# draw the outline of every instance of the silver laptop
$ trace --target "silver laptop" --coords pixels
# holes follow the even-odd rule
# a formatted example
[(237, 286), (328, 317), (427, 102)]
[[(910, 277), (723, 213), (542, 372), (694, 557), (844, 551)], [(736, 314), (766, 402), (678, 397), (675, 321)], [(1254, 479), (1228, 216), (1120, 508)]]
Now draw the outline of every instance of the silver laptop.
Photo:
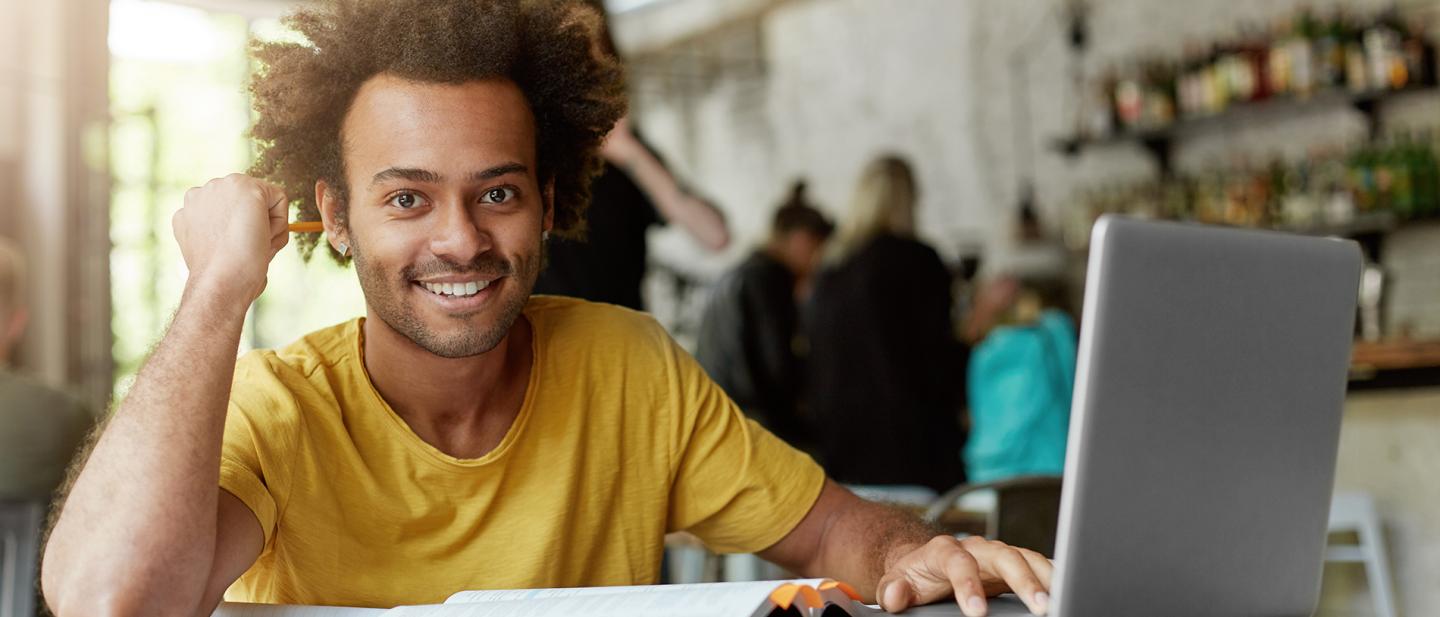
[[(1058, 537), (1051, 614), (1060, 617), (1296, 617), (1312, 615), (1317, 604), (1362, 257), (1355, 242), (1264, 232), (1102, 217), (1093, 230)], [(1026, 614), (1018, 601), (995, 601), (991, 614)]]

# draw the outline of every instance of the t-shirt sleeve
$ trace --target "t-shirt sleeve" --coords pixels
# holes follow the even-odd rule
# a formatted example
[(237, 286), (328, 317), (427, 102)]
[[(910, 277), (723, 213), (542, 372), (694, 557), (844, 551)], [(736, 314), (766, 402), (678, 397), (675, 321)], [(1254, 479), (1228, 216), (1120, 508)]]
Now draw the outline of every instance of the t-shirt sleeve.
[(289, 477), (286, 473), (294, 446), (293, 423), (288, 420), (295, 416), (294, 402), (262, 352), (251, 352), (238, 362), (227, 413), (222, 447), (219, 480), (220, 487), (235, 496), (251, 510), (261, 525), (267, 549), (271, 545), (288, 492)]
[(687, 353), (672, 344), (677, 401), (672, 430), (672, 483), (668, 531), (687, 531), (699, 537), (710, 549), (724, 553), (758, 552), (779, 542), (802, 521), (818, 498), (826, 477), (821, 469), (808, 455), (796, 450), (745, 416)]

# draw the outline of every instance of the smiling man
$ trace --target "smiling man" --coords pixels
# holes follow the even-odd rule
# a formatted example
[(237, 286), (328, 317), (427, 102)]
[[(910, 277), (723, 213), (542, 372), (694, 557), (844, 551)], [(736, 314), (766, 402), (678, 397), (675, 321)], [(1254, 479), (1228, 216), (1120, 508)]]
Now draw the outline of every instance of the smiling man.
[[(595, 48), (596, 16), (569, 3), (459, 0), (335, 0), (310, 4), (289, 21), (309, 42), (261, 45), (255, 93), (261, 156), (253, 176), (232, 175), (189, 191), (173, 225), (190, 275), (174, 320), (76, 477), (46, 550), (41, 582), (56, 615), (206, 615), (222, 600), (378, 607), (438, 601), (462, 589), (652, 583), (658, 580), (664, 533), (687, 529), (719, 551), (753, 551), (796, 572), (849, 580), (893, 609), (954, 597), (971, 616), (984, 613), (986, 596), (1012, 589), (1035, 610), (1044, 611), (1051, 564), (1038, 554), (983, 540), (942, 537), (905, 515), (861, 500), (826, 479), (815, 463), (748, 420), (650, 317), (617, 307), (532, 295), (548, 234), (579, 234), (601, 141), (624, 110), (621, 71)], [(293, 204), (302, 219), (325, 221), (326, 252), (354, 264), (367, 301), (367, 317), (310, 334), (287, 348), (235, 357), (246, 309), (264, 288), (269, 261), (287, 242), (287, 216)], [(301, 237), (302, 249), (314, 250), (318, 237)]]

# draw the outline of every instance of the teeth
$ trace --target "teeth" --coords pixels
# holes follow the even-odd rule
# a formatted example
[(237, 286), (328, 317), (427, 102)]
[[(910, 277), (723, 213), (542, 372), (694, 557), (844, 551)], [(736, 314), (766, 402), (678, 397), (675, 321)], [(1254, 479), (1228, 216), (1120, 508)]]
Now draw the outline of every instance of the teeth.
[(465, 283), (421, 283), (427, 290), (438, 295), (444, 295), (456, 297), (466, 297), (474, 295), (488, 286), (489, 281), (474, 281)]

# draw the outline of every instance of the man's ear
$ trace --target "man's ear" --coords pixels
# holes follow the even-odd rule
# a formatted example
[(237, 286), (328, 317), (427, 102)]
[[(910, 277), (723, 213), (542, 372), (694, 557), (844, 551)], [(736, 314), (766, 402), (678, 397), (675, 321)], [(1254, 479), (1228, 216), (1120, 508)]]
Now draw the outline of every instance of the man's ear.
[(341, 206), (337, 192), (323, 180), (317, 180), (315, 187), (315, 200), (323, 222), (327, 238), (333, 246), (336, 242), (348, 242), (339, 218), (339, 211)]
[(553, 229), (555, 209), (554, 202), (554, 181), (552, 177), (546, 184), (542, 192), (544, 205), (544, 211), (542, 221), (542, 231), (549, 232)]

